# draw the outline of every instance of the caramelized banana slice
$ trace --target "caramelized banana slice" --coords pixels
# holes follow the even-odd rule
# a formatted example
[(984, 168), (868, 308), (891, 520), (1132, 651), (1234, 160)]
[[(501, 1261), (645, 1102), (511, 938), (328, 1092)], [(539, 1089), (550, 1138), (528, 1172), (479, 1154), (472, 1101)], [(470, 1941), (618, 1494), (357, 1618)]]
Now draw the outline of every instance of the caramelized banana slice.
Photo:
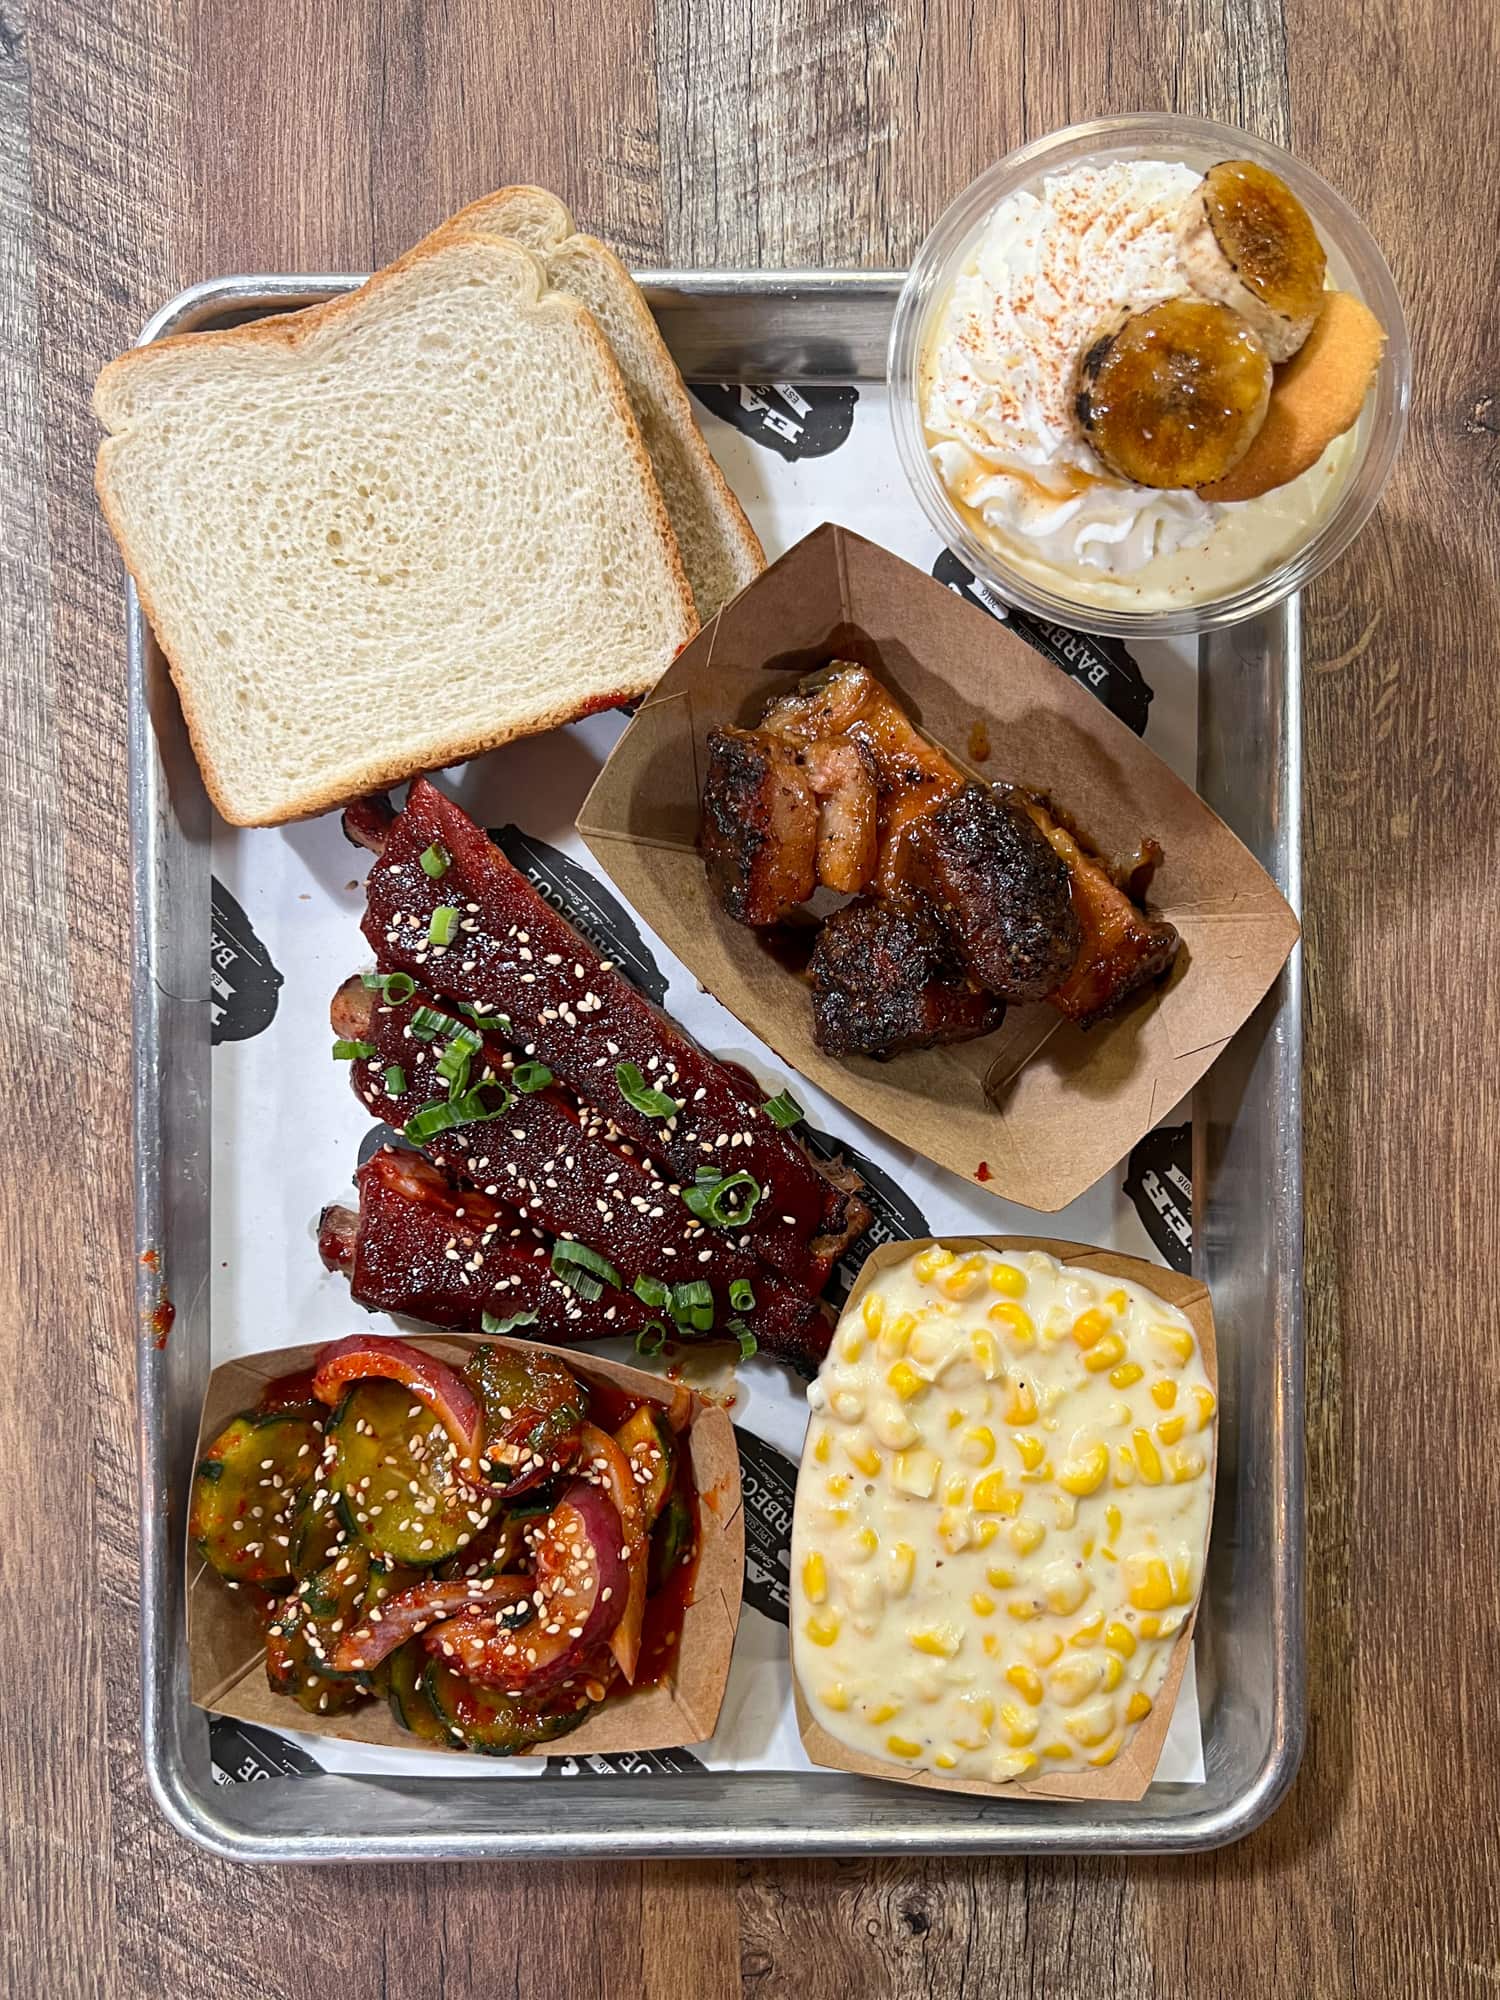
[(1151, 488), (1192, 488), (1224, 477), (1245, 454), (1264, 420), (1273, 376), (1264, 345), (1242, 317), (1223, 305), (1192, 298), (1176, 298), (1128, 316), (1094, 340), (1080, 358), (1074, 407), (1084, 436), (1102, 461), (1123, 479)]
[(1178, 248), (1185, 274), (1196, 291), (1241, 313), (1259, 334), (1273, 363), (1286, 362), (1302, 345), (1323, 307), (1327, 257), (1307, 212), (1292, 190), (1275, 174), (1252, 161), (1230, 160), (1214, 166), (1183, 204), (1178, 227)]

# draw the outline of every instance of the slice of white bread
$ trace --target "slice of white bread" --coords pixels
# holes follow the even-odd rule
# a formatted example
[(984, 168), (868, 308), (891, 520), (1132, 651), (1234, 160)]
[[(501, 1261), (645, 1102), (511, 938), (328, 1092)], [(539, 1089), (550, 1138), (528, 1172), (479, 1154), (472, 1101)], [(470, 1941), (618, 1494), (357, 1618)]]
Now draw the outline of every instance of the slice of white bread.
[(614, 352), (677, 538), (700, 620), (704, 623), (766, 567), (762, 547), (703, 438), (680, 374), (640, 290), (621, 261), (602, 242), (577, 232), (572, 215), (557, 197), (537, 187), (508, 187), (470, 204), (426, 240), (432, 243), (452, 231), (473, 231), (522, 241), (542, 255), (550, 285), (582, 301), (596, 320)]
[(697, 627), (691, 590), (613, 355), (587, 310), (546, 283), (539, 258), (515, 242), (457, 233), (419, 248), (343, 300), (225, 332), (180, 336), (121, 356), (100, 375), (94, 405), (106, 432), (95, 474), (99, 497), (171, 667), (209, 793), (226, 819), (244, 826), (284, 822), (646, 693)]

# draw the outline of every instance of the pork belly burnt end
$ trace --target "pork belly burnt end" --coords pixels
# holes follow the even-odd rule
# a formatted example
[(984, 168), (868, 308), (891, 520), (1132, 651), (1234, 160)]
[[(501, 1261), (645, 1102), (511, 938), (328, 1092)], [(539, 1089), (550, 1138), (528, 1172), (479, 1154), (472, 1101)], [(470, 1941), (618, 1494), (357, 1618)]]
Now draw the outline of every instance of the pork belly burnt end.
[(763, 734), (732, 728), (716, 728), (708, 736), (708, 768), (703, 790), (701, 848), (711, 881), (725, 911), (737, 922), (758, 927), (778, 923), (815, 890), (819, 813), (812, 789), (794, 754)]
[(814, 1034), (819, 1048), (832, 1055), (860, 1054), (883, 1059), (905, 1051), (976, 1038), (997, 1028), (1004, 1016), (1005, 1005), (973, 984), (941, 927), (918, 905), (873, 898), (856, 902), (833, 914), (823, 926), (807, 970), (813, 994)]

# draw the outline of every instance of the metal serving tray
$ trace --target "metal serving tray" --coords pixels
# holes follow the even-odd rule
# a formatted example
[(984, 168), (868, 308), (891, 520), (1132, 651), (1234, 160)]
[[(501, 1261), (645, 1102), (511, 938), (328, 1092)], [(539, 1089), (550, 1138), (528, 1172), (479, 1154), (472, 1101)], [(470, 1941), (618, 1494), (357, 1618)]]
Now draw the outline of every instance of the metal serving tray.
[[(1243, 1837), (1275, 1810), (1298, 1766), (1304, 1736), (1301, 953), (1197, 1090), (1194, 1109), (1195, 1264), (1216, 1302), (1223, 1409), (1214, 1529), (1196, 1638), (1207, 1782), (1153, 1787), (1139, 1803), (1067, 1806), (986, 1802), (832, 1774), (694, 1774), (631, 1785), (579, 1775), (566, 1783), (322, 1775), (219, 1786), (211, 1774), (207, 1718), (189, 1702), (184, 1605), (184, 1518), (196, 1424), (209, 1369), (210, 841), (212, 817), (164, 664), (132, 590), (127, 591), (132, 826), (137, 902), (134, 984), (139, 1430), (142, 1512), (143, 1754), (155, 1799), (179, 1831), (225, 1857), (280, 1862), (781, 1854), (1167, 1852), (1205, 1849)], [(879, 381), (901, 272), (651, 272), (638, 274), (685, 375), (713, 381)], [(1300, 664), (1298, 603), (1204, 642), (1199, 679), (1198, 788), (1300, 907)], [(334, 298), (359, 278), (238, 276), (196, 285), (165, 306), (143, 330), (142, 342)], [(164, 1282), (177, 1309), (170, 1339), (160, 1339), (153, 1316)]]

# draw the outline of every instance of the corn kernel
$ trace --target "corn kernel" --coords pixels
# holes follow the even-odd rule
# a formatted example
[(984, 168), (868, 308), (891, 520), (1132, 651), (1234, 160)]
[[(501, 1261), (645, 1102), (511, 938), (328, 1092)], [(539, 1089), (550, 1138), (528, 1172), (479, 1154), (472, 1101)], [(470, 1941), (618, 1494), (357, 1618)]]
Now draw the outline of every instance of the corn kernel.
[(987, 1317), (993, 1322), (1004, 1329), (1013, 1346), (1019, 1351), (1024, 1351), (1035, 1345), (1036, 1329), (1030, 1315), (1014, 1301), (1002, 1299), (990, 1308)]
[(1003, 1412), (1003, 1419), (1007, 1424), (1024, 1425), (1034, 1422), (1038, 1414), (1037, 1400), (1033, 1388), (1025, 1379), (1017, 1379), (1013, 1384)]
[(1066, 1560), (1058, 1560), (1048, 1565), (1039, 1579), (1042, 1594), (1050, 1610), (1061, 1616), (1069, 1614), (1078, 1609), (1088, 1593), (1090, 1585), (1082, 1571)]
[(1084, 1368), (1091, 1373), (1102, 1373), (1112, 1369), (1124, 1360), (1126, 1352), (1125, 1344), (1118, 1333), (1110, 1332), (1103, 1335), (1084, 1355)]
[(1121, 1621), (1116, 1620), (1109, 1623), (1104, 1634), (1105, 1644), (1109, 1649), (1125, 1658), (1131, 1658), (1138, 1648), (1135, 1636), (1128, 1625)]
[(855, 1554), (858, 1559), (865, 1559), (875, 1554), (879, 1546), (878, 1534), (871, 1528), (866, 1526), (860, 1529), (855, 1539)]
[(996, 1607), (994, 1599), (984, 1592), (976, 1591), (970, 1597), (971, 1607), (978, 1617), (986, 1617), (992, 1614)]
[(1177, 1396), (1177, 1384), (1169, 1378), (1160, 1378), (1151, 1385), (1150, 1394), (1156, 1405), (1165, 1412), (1173, 1408)]
[(1184, 1614), (1180, 1611), (1175, 1611), (1156, 1620), (1158, 1627), (1158, 1636), (1169, 1637), (1176, 1633), (1183, 1621)]
[[(1020, 1476), (1022, 1484), (1042, 1485), (1051, 1481), (1054, 1469), (1051, 1459), (1044, 1456), (1035, 1470), (1022, 1472)], [(1068, 1506), (1076, 1504), (1069, 1499)], [(1071, 1517), (1067, 1524), (1071, 1525)]]
[(950, 1770), (957, 1768), (957, 1758), (947, 1751), (939, 1751), (934, 1753), (933, 1762), (936, 1768)]
[(1143, 1692), (1138, 1690), (1131, 1694), (1127, 1702), (1126, 1711), (1127, 1719), (1133, 1722), (1141, 1720), (1152, 1711), (1152, 1700)]
[(1145, 1615), (1139, 1621), (1139, 1629), (1141, 1637), (1147, 1639), (1154, 1639), (1160, 1636), (1162, 1622), (1156, 1615)]
[(913, 1580), (915, 1565), (915, 1551), (909, 1543), (900, 1540), (890, 1553), (887, 1564), (889, 1594), (893, 1597), (903, 1597), (909, 1589)]
[(1130, 1603), (1141, 1611), (1158, 1611), (1166, 1609), (1173, 1601), (1172, 1580), (1165, 1561), (1157, 1557), (1133, 1555), (1126, 1562), (1127, 1593)]
[(815, 1439), (812, 1450), (814, 1461), (820, 1464), (827, 1464), (830, 1454), (830, 1437), (828, 1431), (820, 1431)]
[(965, 1474), (953, 1474), (944, 1483), (944, 1499), (949, 1506), (960, 1506), (968, 1495), (968, 1480)]
[(1102, 1678), (1103, 1667), (1099, 1661), (1085, 1657), (1068, 1657), (1052, 1670), (1049, 1680), (1050, 1692), (1067, 1708), (1083, 1701), (1097, 1689)]
[(840, 1498), (849, 1493), (852, 1487), (852, 1480), (849, 1474), (840, 1472), (829, 1475), (825, 1482), (827, 1492), (834, 1498)]
[(1114, 1703), (1101, 1700), (1084, 1707), (1078, 1708), (1064, 1719), (1064, 1729), (1081, 1746), (1092, 1747), (1103, 1744), (1115, 1729)]
[(850, 1705), (849, 1695), (843, 1683), (834, 1683), (822, 1690), (819, 1698), (826, 1708), (839, 1712), (847, 1711)]
[(977, 1522), (975, 1529), (975, 1540), (978, 1547), (987, 1548), (1000, 1530), (1000, 1521), (993, 1519), (983, 1519)]
[(1116, 1446), (1112, 1483), (1119, 1487), (1127, 1487), (1134, 1483), (1136, 1475), (1135, 1460), (1128, 1446)]
[(1028, 1622), (1037, 1616), (1036, 1606), (1028, 1599), (1018, 1597), (1010, 1600), (1007, 1604), (1008, 1615), (1019, 1622)]
[(907, 1759), (917, 1758), (920, 1754), (920, 1745), (892, 1733), (886, 1740), (886, 1747), (892, 1755)]
[(955, 1407), (949, 1410), (946, 1420), (946, 1427), (950, 1430), (957, 1429), (964, 1419), (964, 1411), (959, 1407)]
[(1071, 1328), (1072, 1336), (1079, 1347), (1086, 1350), (1094, 1346), (1109, 1329), (1109, 1317), (1095, 1308), (1089, 1308), (1078, 1315)]
[(864, 1298), (861, 1309), (861, 1317), (865, 1331), (872, 1337), (877, 1337), (881, 1331), (885, 1315), (885, 1300), (877, 1290), (871, 1290)]
[(1005, 1474), (997, 1471), (986, 1475), (975, 1483), (972, 1496), (972, 1506), (979, 1513), (996, 1513), (1012, 1518), (1020, 1509), (1021, 1495), (1007, 1485)]
[(909, 1643), (917, 1651), (930, 1656), (948, 1659), (956, 1655), (962, 1644), (961, 1634), (948, 1624), (912, 1630), (909, 1634)]
[(1008, 1537), (1012, 1546), (1017, 1553), (1023, 1555), (1031, 1553), (1040, 1546), (1047, 1532), (1043, 1524), (1027, 1517), (1013, 1522), (1008, 1531)]
[(989, 1276), (990, 1284), (995, 1291), (1011, 1299), (1017, 1299), (1025, 1295), (1028, 1288), (1028, 1279), (1016, 1266), (1000, 1260), (992, 1265)]
[(1105, 1692), (1111, 1692), (1117, 1687), (1123, 1677), (1124, 1669), (1122, 1660), (1113, 1651), (1105, 1654), (1101, 1686)]
[(804, 1629), (808, 1637), (816, 1644), (823, 1647), (831, 1646), (837, 1638), (841, 1627), (841, 1620), (837, 1611), (829, 1608), (810, 1615), (805, 1624)]
[(857, 1361), (864, 1352), (866, 1341), (864, 1333), (858, 1326), (850, 1325), (841, 1335), (839, 1341), (839, 1350), (841, 1358), (851, 1363)]
[(1030, 1633), (1022, 1642), (1023, 1650), (1034, 1665), (1043, 1668), (1050, 1667), (1063, 1652), (1063, 1643), (1059, 1635), (1052, 1630)]
[(1109, 1377), (1111, 1385), (1119, 1389), (1124, 1389), (1132, 1386), (1140, 1380), (1144, 1372), (1140, 1365), (1132, 1361), (1128, 1361), (1111, 1370)]
[(978, 1253), (970, 1255), (944, 1276), (940, 1287), (947, 1297), (957, 1300), (966, 1300), (983, 1284), (985, 1258)]
[(1109, 1454), (1106, 1446), (1100, 1442), (1077, 1458), (1065, 1462), (1058, 1476), (1058, 1482), (1066, 1492), (1078, 1496), (1086, 1496), (1096, 1491), (1109, 1473)]
[(1206, 1461), (1201, 1453), (1193, 1450), (1172, 1452), (1169, 1462), (1169, 1470), (1172, 1483), (1186, 1483), (1200, 1476), (1206, 1468)]
[(885, 1403), (872, 1414), (869, 1424), (879, 1443), (892, 1450), (905, 1450), (918, 1441), (920, 1432), (897, 1403)]
[(1005, 1679), (1032, 1706), (1040, 1704), (1044, 1696), (1044, 1685), (1039, 1674), (1031, 1667), (1017, 1663), (1006, 1670)]
[(1102, 1609), (1091, 1617), (1081, 1622), (1069, 1636), (1068, 1644), (1075, 1647), (1089, 1647), (1100, 1637), (1104, 1622), (1104, 1613)]
[(993, 1380), (1000, 1371), (1000, 1361), (999, 1352), (993, 1336), (987, 1328), (977, 1328), (972, 1331), (970, 1337), (970, 1349), (976, 1363), (980, 1368), (986, 1380)]
[(886, 1701), (870, 1709), (865, 1719), (873, 1726), (877, 1726), (894, 1718), (899, 1712), (900, 1704)]
[(910, 1313), (901, 1313), (883, 1325), (878, 1344), (880, 1353), (888, 1359), (896, 1357), (905, 1352), (911, 1335), (916, 1326), (916, 1316)]
[(1111, 1540), (1117, 1539), (1121, 1531), (1123, 1518), (1119, 1506), (1111, 1502), (1106, 1505), (1105, 1512), (1105, 1518), (1106, 1528)]
[(939, 1244), (934, 1244), (916, 1256), (913, 1266), (914, 1274), (921, 1283), (930, 1283), (940, 1272), (949, 1268), (957, 1261), (955, 1255)]
[(906, 1350), (917, 1363), (935, 1373), (937, 1368), (949, 1345), (950, 1337), (946, 1326), (932, 1322), (930, 1310), (921, 1315), (906, 1344)]
[(1216, 1399), (1212, 1391), (1200, 1386), (1193, 1389), (1193, 1397), (1196, 1419), (1196, 1428), (1200, 1431), (1204, 1429), (1212, 1419), (1217, 1407)]
[(998, 1656), (999, 1642), (996, 1633), (988, 1632), (983, 1635), (982, 1644), (985, 1653), (992, 1658)]
[(1182, 1436), (1185, 1429), (1186, 1419), (1181, 1413), (1159, 1420), (1154, 1427), (1157, 1439), (1164, 1445), (1175, 1445)]
[(1006, 1703), (1000, 1709), (1000, 1720), (1007, 1742), (1013, 1747), (1019, 1748), (1029, 1744), (1037, 1734), (1038, 1722), (1036, 1718), (1012, 1703)]
[(1171, 1558), (1170, 1571), (1172, 1580), (1174, 1601), (1180, 1604), (1191, 1603), (1193, 1592), (1192, 1560), (1185, 1552)]
[(1123, 1288), (1117, 1287), (1106, 1294), (1104, 1302), (1107, 1307), (1118, 1316), (1126, 1313), (1128, 1309), (1128, 1297)]
[(868, 1439), (858, 1436), (843, 1441), (843, 1448), (846, 1456), (856, 1469), (869, 1478), (878, 1475), (882, 1468), (883, 1461), (878, 1450)]
[(1167, 1357), (1185, 1365), (1193, 1357), (1195, 1342), (1191, 1329), (1164, 1323), (1152, 1323), (1147, 1330), (1152, 1339)]
[(1148, 1432), (1144, 1428), (1138, 1427), (1132, 1431), (1132, 1444), (1142, 1481), (1149, 1484), (1160, 1484), (1162, 1477), (1162, 1467), (1160, 1457)]
[(856, 1423), (862, 1418), (864, 1411), (864, 1397), (853, 1388), (835, 1389), (830, 1398), (830, 1407), (837, 1418), (846, 1423)]
[(1046, 1455), (1045, 1441), (1033, 1433), (1017, 1432), (1012, 1434), (1011, 1442), (1017, 1453), (1023, 1467), (1028, 1471), (1034, 1471), (1039, 1468)]
[(992, 1782), (1003, 1783), (1019, 1780), (1039, 1768), (1039, 1760), (1035, 1754), (1025, 1750), (997, 1758), (992, 1767)]
[(990, 1464), (994, 1456), (995, 1440), (993, 1431), (986, 1426), (978, 1426), (965, 1431), (960, 1447), (961, 1456), (970, 1464), (981, 1469)]
[(903, 1401), (911, 1401), (925, 1393), (931, 1385), (909, 1362), (903, 1360), (895, 1363), (887, 1373), (887, 1383)]
[(807, 1556), (803, 1564), (802, 1577), (804, 1594), (812, 1604), (823, 1604), (827, 1594), (827, 1577), (825, 1560), (821, 1553), (815, 1551)]
[(934, 1491), (941, 1467), (937, 1455), (926, 1448), (916, 1448), (898, 1454), (894, 1461), (893, 1479), (898, 1489), (914, 1497), (929, 1498)]
[(1104, 1767), (1114, 1761), (1123, 1742), (1123, 1733), (1116, 1733), (1106, 1740), (1105, 1744), (1087, 1760), (1092, 1767)]
[(960, 1712), (960, 1722), (953, 1730), (953, 1740), (965, 1749), (978, 1750), (988, 1741), (995, 1717), (995, 1702), (988, 1696), (972, 1691), (960, 1697), (955, 1705)]
[(1081, 1552), (1085, 1559), (1092, 1557), (1095, 1551), (1095, 1538), (1091, 1535), (1086, 1535), (1081, 1542)]
[(940, 1516), (938, 1527), (939, 1537), (947, 1553), (956, 1555), (969, 1546), (972, 1532), (971, 1523), (967, 1513), (957, 1508), (946, 1508)]
[(1065, 1760), (1072, 1758), (1073, 1752), (1070, 1746), (1061, 1742), (1056, 1742), (1042, 1746), (1041, 1755), (1058, 1760)]

